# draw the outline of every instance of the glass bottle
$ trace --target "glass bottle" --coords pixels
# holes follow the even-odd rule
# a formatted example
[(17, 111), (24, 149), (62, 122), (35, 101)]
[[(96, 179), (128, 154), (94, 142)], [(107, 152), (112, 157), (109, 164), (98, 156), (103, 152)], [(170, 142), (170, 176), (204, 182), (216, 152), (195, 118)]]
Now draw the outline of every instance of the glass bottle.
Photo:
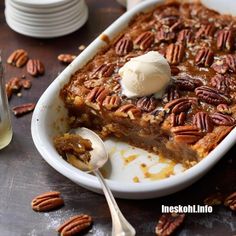
[(12, 133), (13, 135), (12, 129), (9, 111), (8, 100), (6, 93), (5, 86), (5, 81), (4, 77), (2, 61), (1, 56), (0, 57), (0, 150), (7, 146), (10, 142), (12, 138)]

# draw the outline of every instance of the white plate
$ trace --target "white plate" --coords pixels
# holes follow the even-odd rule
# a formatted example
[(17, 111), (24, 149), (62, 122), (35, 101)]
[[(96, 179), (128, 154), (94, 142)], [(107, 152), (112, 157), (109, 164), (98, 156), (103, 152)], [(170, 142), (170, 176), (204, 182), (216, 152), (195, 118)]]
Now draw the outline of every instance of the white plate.
[(56, 6), (65, 4), (69, 2), (71, 0), (11, 0), (18, 4), (25, 6), (40, 7), (47, 7), (45, 8), (52, 7), (56, 7)]
[[(107, 44), (98, 37), (54, 80), (41, 97), (38, 102), (34, 111), (31, 124), (32, 137), (36, 147), (46, 161), (54, 168), (63, 175), (70, 179), (74, 182), (90, 190), (101, 193), (101, 187), (96, 177), (81, 171), (72, 166), (59, 156), (53, 145), (52, 138), (61, 132), (65, 132), (68, 128), (66, 123), (67, 113), (59, 96), (59, 92), (63, 85), (69, 81), (71, 75), (80, 68), (98, 52), (101, 47)], [(122, 162), (123, 146), (119, 143), (110, 144), (110, 148), (109, 152), (113, 156), (111, 162), (110, 171), (115, 171), (119, 164), (119, 178), (114, 173), (114, 178), (107, 179), (107, 183), (116, 197), (135, 199), (142, 199), (158, 197), (170, 194), (180, 190), (190, 185), (196, 181), (214, 166), (235, 143), (236, 127), (211, 153), (195, 166), (183, 172), (161, 180), (136, 183), (132, 182), (130, 174), (138, 175), (137, 170), (140, 167), (138, 163), (129, 169), (128, 174), (125, 170), (126, 166), (120, 167), (119, 162)], [(126, 27), (131, 19), (138, 13), (151, 8), (158, 3), (162, 3), (162, 0), (151, 0), (140, 4), (123, 15), (102, 33), (110, 38), (114, 37)], [(133, 149), (124, 147), (125, 151), (129, 153), (134, 152), (144, 158), (148, 162), (148, 157), (136, 148)], [(113, 144), (115, 145), (117, 149), (112, 149)], [(160, 171), (160, 165), (158, 168)]]

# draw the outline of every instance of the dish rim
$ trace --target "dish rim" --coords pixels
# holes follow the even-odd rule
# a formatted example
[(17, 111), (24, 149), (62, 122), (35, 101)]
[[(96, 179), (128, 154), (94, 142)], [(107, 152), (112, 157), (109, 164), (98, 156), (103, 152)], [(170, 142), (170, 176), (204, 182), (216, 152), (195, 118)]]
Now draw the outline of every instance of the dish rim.
[[(40, 128), (37, 120), (40, 116), (43, 120), (44, 115), (41, 111), (42, 107), (47, 103), (47, 98), (51, 96), (52, 98), (52, 92), (60, 87), (67, 82), (69, 78), (68, 74), (72, 74), (89, 61), (89, 59), (99, 51), (100, 47), (105, 46), (105, 42), (98, 37), (52, 82), (40, 98), (35, 108), (32, 119), (31, 126), (32, 136), (36, 147), (44, 159), (48, 163), (59, 172), (71, 180), (80, 184), (80, 185), (90, 189), (101, 189), (100, 184), (95, 176), (93, 176), (77, 169), (64, 160), (58, 154), (57, 158), (53, 157), (45, 147), (47, 146), (44, 142), (43, 137), (40, 136)], [(236, 143), (236, 139), (234, 137), (236, 134), (236, 127), (221, 141), (222, 142), (202, 160), (194, 166), (188, 169), (183, 172), (167, 178), (165, 179), (147, 183), (123, 183), (119, 181), (111, 180), (107, 179), (107, 182), (112, 191), (122, 193), (140, 193), (162, 191), (168, 191), (168, 189), (181, 185), (185, 186), (175, 191), (177, 191), (187, 186), (194, 182), (198, 179), (217, 163), (232, 146)], [(114, 34), (118, 34), (130, 20), (137, 14), (164, 2), (163, 0), (149, 0), (151, 1), (144, 2), (127, 12), (119, 18), (104, 31), (101, 35), (107, 35), (113, 38)], [(96, 53), (93, 52), (96, 47)], [(120, 27), (122, 29), (116, 30)]]

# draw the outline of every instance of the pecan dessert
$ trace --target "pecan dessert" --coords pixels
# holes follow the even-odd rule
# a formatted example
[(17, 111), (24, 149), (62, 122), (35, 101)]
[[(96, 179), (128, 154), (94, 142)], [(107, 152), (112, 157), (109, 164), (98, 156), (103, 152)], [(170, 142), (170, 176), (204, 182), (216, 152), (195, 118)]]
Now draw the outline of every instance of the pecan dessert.
[[(61, 90), (60, 95), (68, 109), (72, 127), (84, 126), (96, 131), (103, 139), (112, 136), (140, 148), (165, 156), (183, 164), (187, 167), (197, 163), (216, 147), (235, 125), (236, 111), (235, 101), (236, 89), (236, 43), (235, 39), (236, 31), (236, 18), (229, 15), (222, 15), (205, 7), (199, 3), (189, 3), (169, 2), (157, 7), (149, 12), (140, 14), (133, 19), (128, 27), (116, 38), (112, 41), (82, 68), (72, 75), (71, 79)], [(123, 91), (122, 83), (123, 79), (119, 72), (122, 67), (134, 59), (152, 52), (157, 52), (164, 56), (170, 67), (171, 76), (170, 81), (163, 94), (158, 97), (155, 93), (147, 95), (129, 97)]]

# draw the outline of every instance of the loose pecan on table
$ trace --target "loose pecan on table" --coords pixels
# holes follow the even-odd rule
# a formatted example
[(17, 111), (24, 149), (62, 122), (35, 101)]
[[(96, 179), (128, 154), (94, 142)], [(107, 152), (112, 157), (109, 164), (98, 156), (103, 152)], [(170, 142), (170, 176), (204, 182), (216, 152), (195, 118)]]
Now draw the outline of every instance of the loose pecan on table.
[(66, 64), (70, 64), (76, 57), (76, 55), (68, 54), (61, 54), (59, 55), (58, 55), (57, 59), (61, 62)]
[(216, 112), (217, 113), (212, 114), (211, 117), (211, 118), (214, 123), (214, 124), (218, 125), (233, 126), (235, 123), (235, 119), (232, 117), (228, 115)]
[(192, 125), (189, 125), (185, 126), (180, 126), (172, 127), (171, 130), (172, 134), (173, 132), (174, 141), (180, 143), (192, 144), (196, 142), (201, 138), (203, 134), (196, 126)]
[(170, 214), (163, 214), (160, 218), (155, 229), (155, 232), (157, 236), (168, 236), (172, 234), (183, 222), (185, 218), (185, 214), (181, 214), (174, 213)]
[(143, 111), (146, 112), (150, 112), (152, 111), (156, 108), (157, 104), (157, 99), (152, 96), (150, 98), (150, 96), (148, 97), (144, 97), (140, 98), (137, 102), (137, 107)]
[(119, 106), (121, 102), (121, 100), (119, 96), (115, 95), (111, 96), (106, 96), (105, 99), (104, 99), (102, 104), (106, 109), (111, 110), (116, 108), (119, 107)]
[(28, 89), (31, 88), (32, 84), (32, 83), (30, 79), (21, 79), (20, 83), (24, 89)]
[(214, 105), (218, 105), (222, 103), (229, 104), (231, 102), (230, 98), (223, 94), (222, 94), (217, 90), (213, 88), (206, 86), (201, 86), (195, 89), (196, 96), (200, 98), (200, 100), (201, 100), (207, 103)]
[(34, 110), (36, 104), (34, 103), (24, 103), (26, 104), (22, 104), (18, 106), (13, 107), (12, 110), (13, 114), (16, 116), (21, 116)]
[(9, 57), (8, 56), (7, 63), (17, 67), (21, 67), (26, 64), (26, 63), (28, 60), (28, 54), (25, 50), (21, 49), (19, 49), (15, 50)]
[(230, 108), (227, 104), (219, 104), (217, 107), (217, 111), (220, 113), (230, 115), (232, 114), (232, 110)]
[(76, 235), (83, 231), (87, 229), (91, 226), (92, 222), (92, 217), (88, 215), (83, 214), (72, 217), (68, 220), (60, 226), (59, 226), (57, 230), (60, 234), (60, 236), (71, 236)]
[(43, 212), (53, 210), (58, 208), (64, 205), (64, 201), (60, 196), (60, 192), (54, 191), (50, 191), (52, 192), (47, 192), (39, 195), (34, 198), (31, 203), (31, 206), (34, 211)]
[(133, 50), (133, 43), (131, 39), (127, 37), (123, 37), (123, 38), (119, 40), (116, 44), (115, 49), (116, 54), (120, 56), (123, 56), (127, 54)]
[(216, 29), (214, 25), (212, 24), (205, 24), (201, 25), (201, 26), (197, 32), (195, 36), (197, 38), (203, 38), (212, 37), (214, 34)]
[(205, 205), (213, 206), (217, 205), (221, 205), (223, 203), (223, 199), (224, 199), (223, 195), (219, 193), (214, 193), (216, 194), (213, 194), (204, 199), (204, 201), (203, 201)]
[(224, 29), (218, 32), (217, 39), (217, 48), (220, 50), (224, 50), (231, 51), (233, 49), (234, 43), (233, 33), (232, 30), (228, 30)]
[(135, 39), (134, 44), (135, 45), (140, 46), (138, 47), (142, 50), (145, 50), (151, 46), (154, 42), (154, 34), (152, 32), (148, 31), (146, 32), (144, 32)]
[(198, 79), (193, 78), (186, 74), (187, 75), (183, 75), (176, 77), (176, 79), (174, 81), (175, 85), (181, 90), (194, 91), (194, 89), (202, 85), (202, 82)]
[(106, 77), (110, 77), (113, 73), (115, 68), (114, 64), (108, 63), (109, 64), (103, 63), (105, 64), (102, 64), (96, 68), (94, 72), (92, 72), (91, 77), (99, 77), (97, 78)]
[(230, 208), (231, 210), (236, 211), (236, 192), (235, 192), (231, 194), (225, 199), (224, 204), (226, 206)]
[(214, 55), (212, 51), (208, 48), (203, 48), (201, 49), (197, 52), (197, 53), (195, 57), (195, 64), (199, 66), (203, 66), (207, 67), (211, 66), (211, 63), (212, 65), (214, 59)]
[(86, 100), (90, 102), (99, 102), (97, 103), (102, 104), (107, 95), (109, 95), (109, 93), (110, 93), (108, 89), (103, 86), (99, 86), (101, 87), (96, 87), (91, 90), (87, 95)]
[(27, 71), (30, 75), (34, 76), (43, 75), (45, 71), (44, 65), (43, 64), (40, 60), (36, 59), (30, 59), (27, 63)]
[(185, 112), (181, 112), (180, 114), (171, 113), (170, 118), (172, 127), (179, 126), (185, 125), (184, 124), (184, 123), (186, 119), (186, 114)]
[(141, 110), (138, 108), (133, 104), (125, 104), (120, 107), (115, 111), (115, 115), (121, 117), (129, 117), (131, 119), (135, 119), (135, 117), (137, 117), (141, 116)]
[(214, 126), (212, 121), (209, 115), (205, 112), (198, 112), (194, 115), (193, 120), (193, 124), (197, 126), (202, 132), (211, 132), (213, 130)]
[(183, 59), (185, 50), (182, 44), (173, 44), (173, 43), (169, 45), (166, 50), (166, 58), (170, 64), (175, 65), (179, 64), (182, 60)]
[(12, 77), (10, 80), (9, 79), (5, 85), (5, 87), (8, 99), (10, 98), (13, 92), (18, 92), (21, 88), (22, 87), (21, 80), (19, 77)]

